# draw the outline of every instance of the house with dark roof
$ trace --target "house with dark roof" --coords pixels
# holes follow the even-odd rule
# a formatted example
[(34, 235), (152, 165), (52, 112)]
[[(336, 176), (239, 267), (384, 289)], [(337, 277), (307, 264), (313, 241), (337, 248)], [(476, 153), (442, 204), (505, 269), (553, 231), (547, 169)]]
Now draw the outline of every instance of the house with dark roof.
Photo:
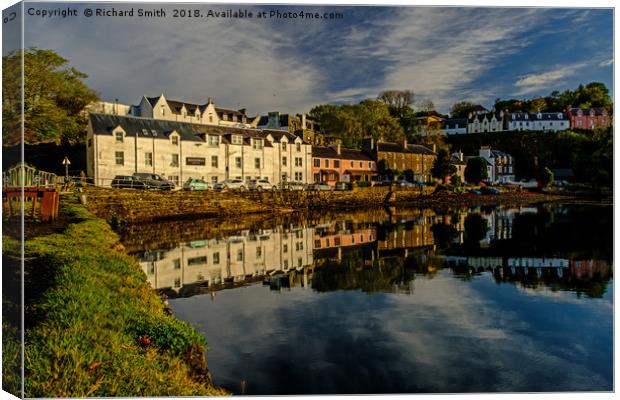
[(527, 113), (519, 112), (517, 113), (508, 113), (505, 121), (506, 125), (506, 130), (511, 131), (522, 131), (526, 130), (539, 131), (561, 131), (569, 128), (569, 120), (564, 112), (549, 112)]
[(505, 114), (502, 110), (501, 112), (475, 113), (470, 113), (468, 119), (467, 133), (499, 132), (505, 130), (505, 126), (504, 122)]
[(611, 108), (599, 107), (595, 107), (588, 109), (575, 108), (571, 106), (567, 106), (566, 113), (570, 122), (570, 128), (583, 129), (590, 129), (603, 128), (611, 126), (613, 121), (613, 113)]
[(168, 99), (162, 93), (160, 96), (152, 97), (143, 96), (138, 106), (132, 107), (132, 115), (147, 118), (200, 124), (246, 128), (251, 128), (249, 119), (245, 113), (245, 109), (235, 110), (216, 107), (211, 97), (205, 104), (199, 104)]
[(431, 182), (432, 178), (431, 170), (437, 155), (435, 151), (420, 145), (409, 145), (406, 140), (399, 142), (394, 142), (376, 141), (371, 138), (363, 140), (363, 150), (373, 158), (377, 163), (377, 172), (381, 178), (385, 178), (395, 171), (399, 174), (403, 176), (410, 172), (415, 181)]
[(451, 135), (466, 134), (467, 132), (468, 118), (451, 118), (449, 119), (445, 119), (443, 129), (447, 135)]
[(279, 184), (284, 174), (280, 165), (283, 155), (283, 144), (291, 148), (290, 152), (292, 165), (285, 176), (296, 176), (302, 183), (310, 180), (311, 162), (311, 145), (302, 142), (300, 138), (284, 133), (242, 128), (182, 122), (150, 118), (90, 113), (87, 131), (87, 172), (97, 185), (109, 186), (115, 175), (130, 175), (136, 172), (145, 172), (158, 174), (174, 182), (178, 185), (190, 178), (202, 178), (211, 183), (234, 178), (248, 181), (264, 177), (274, 184)]
[(488, 180), (492, 183), (509, 183), (515, 181), (514, 168), (514, 160), (512, 156), (499, 150), (495, 150), (488, 146), (482, 146), (479, 150), (479, 156), (485, 159), (488, 164)]
[(370, 182), (376, 180), (377, 170), (377, 166), (374, 159), (363, 151), (355, 149), (344, 148), (339, 144), (327, 146), (312, 146), (312, 174), (314, 182), (323, 182), (333, 186), (338, 182)]
[(276, 110), (265, 115), (257, 117), (252, 123), (254, 127), (261, 129), (283, 130), (301, 137), (303, 141), (315, 145), (324, 145), (324, 139), (319, 130), (318, 124), (304, 113), (295, 115), (286, 113), (282, 114)]

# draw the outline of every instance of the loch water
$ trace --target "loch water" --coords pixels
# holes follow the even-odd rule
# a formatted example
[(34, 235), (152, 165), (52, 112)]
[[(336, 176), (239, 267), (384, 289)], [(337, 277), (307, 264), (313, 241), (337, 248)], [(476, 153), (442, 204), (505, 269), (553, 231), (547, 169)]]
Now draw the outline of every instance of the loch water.
[[(164, 224), (138, 240), (136, 230), (123, 233), (123, 240), (139, 261), (152, 287), (166, 294), (175, 316), (195, 326), (208, 341), (207, 359), (214, 383), (236, 394), (252, 395), (602, 391), (613, 391), (613, 209), (611, 205), (550, 203), (532, 206), (491, 207), (442, 211), (424, 210), (379, 210), (258, 224), (224, 230), (207, 228), (209, 221), (184, 222), (181, 228)], [(160, 239), (157, 232), (176, 232)]]

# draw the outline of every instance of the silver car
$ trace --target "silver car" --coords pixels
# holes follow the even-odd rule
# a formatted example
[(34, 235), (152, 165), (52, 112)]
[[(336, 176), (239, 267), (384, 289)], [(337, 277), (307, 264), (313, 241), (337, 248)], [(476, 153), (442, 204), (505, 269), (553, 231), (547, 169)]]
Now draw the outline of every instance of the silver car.
[(239, 179), (227, 179), (223, 181), (215, 184), (214, 185), (214, 189), (217, 190), (223, 191), (224, 190), (236, 190), (243, 191), (247, 190), (247, 186), (245, 182), (243, 180)]
[(268, 179), (256, 179), (258, 180), (254, 180), (250, 181), (249, 185), (249, 189), (252, 190), (260, 191), (267, 190), (276, 190), (278, 186), (276, 186), (271, 183), (270, 183)]

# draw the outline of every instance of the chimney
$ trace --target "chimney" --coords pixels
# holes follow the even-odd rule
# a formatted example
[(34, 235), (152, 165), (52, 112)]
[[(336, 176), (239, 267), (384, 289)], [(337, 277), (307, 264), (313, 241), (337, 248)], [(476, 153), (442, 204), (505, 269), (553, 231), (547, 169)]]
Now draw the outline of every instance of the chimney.
[(453, 155), (454, 155), (461, 161), (463, 161), (464, 156), (463, 152), (459, 150), (459, 151), (454, 153)]
[(247, 110), (245, 109), (247, 108), (243, 108), (238, 110), (240, 113), (245, 115)]
[(305, 130), (307, 129), (306, 124), (306, 114), (304, 113), (302, 113), (301, 117), (302, 125), (302, 129)]
[(436, 144), (433, 144), (432, 146), (432, 150), (435, 154), (436, 152)]
[(405, 150), (407, 147), (407, 142), (406, 138), (402, 140), (401, 143), (402, 146)]
[(337, 154), (340, 155), (341, 155), (341, 143), (337, 143), (336, 148)]

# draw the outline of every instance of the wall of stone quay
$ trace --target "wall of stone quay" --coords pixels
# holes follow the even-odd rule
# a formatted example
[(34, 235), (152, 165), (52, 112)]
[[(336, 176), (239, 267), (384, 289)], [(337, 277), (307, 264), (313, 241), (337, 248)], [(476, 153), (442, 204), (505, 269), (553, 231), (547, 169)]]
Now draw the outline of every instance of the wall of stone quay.
[(87, 208), (96, 215), (109, 221), (114, 218), (130, 222), (137, 221), (156, 221), (166, 219), (224, 218), (228, 219), (243, 215), (258, 214), (282, 214), (315, 211), (340, 210), (362, 210), (373, 207), (393, 206), (424, 207), (443, 207), (484, 205), (505, 202), (526, 202), (551, 200), (550, 196), (530, 193), (508, 194), (483, 196), (466, 194), (458, 195), (430, 195), (434, 188), (428, 187), (421, 189), (398, 188), (390, 194), (387, 186), (376, 188), (360, 188), (350, 191), (318, 192), (211, 192), (189, 192), (177, 191), (173, 192), (96, 188), (85, 188), (81, 196)]

